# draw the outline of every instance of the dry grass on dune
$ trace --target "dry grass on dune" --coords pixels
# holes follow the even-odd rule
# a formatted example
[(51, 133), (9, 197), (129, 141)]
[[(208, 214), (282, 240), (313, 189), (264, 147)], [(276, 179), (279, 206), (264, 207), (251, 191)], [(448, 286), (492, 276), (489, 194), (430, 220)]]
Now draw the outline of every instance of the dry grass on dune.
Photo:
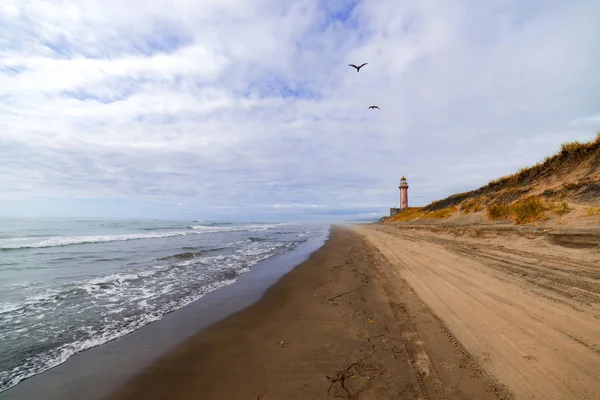
[(504, 219), (511, 219), (517, 224), (547, 220), (548, 218), (546, 211), (550, 211), (559, 216), (563, 216), (571, 211), (571, 205), (567, 202), (563, 200), (559, 201), (545, 201), (538, 197), (529, 197), (529, 198), (518, 201), (513, 204), (496, 203), (491, 205), (486, 208), (486, 214), (488, 218), (493, 220)]
[(392, 217), (387, 218), (384, 223), (397, 222), (403, 222), (413, 220), (419, 218), (422, 213), (422, 207), (410, 207), (398, 214)]
[(487, 218), (495, 220), (500, 219), (508, 219), (511, 213), (511, 209), (509, 205), (500, 203), (496, 203), (498, 204), (493, 204), (486, 209)]
[(564, 215), (568, 213), (572, 210), (570, 203), (565, 200), (558, 200), (556, 201), (552, 201), (549, 205), (549, 209), (555, 213), (560, 216)]
[(587, 211), (588, 216), (600, 216), (600, 207), (589, 207)]
[(545, 212), (546, 210), (546, 205), (543, 200), (537, 197), (531, 197), (513, 204), (511, 208), (513, 220), (518, 224), (521, 224), (530, 222), (543, 221), (547, 219)]
[(447, 218), (454, 214), (458, 210), (457, 207), (449, 207), (444, 209), (440, 209), (435, 211), (427, 211), (420, 207), (411, 207), (394, 216), (386, 219), (383, 223), (402, 222), (415, 220), (432, 219), (442, 219)]
[(549, 167), (552, 163), (557, 161), (562, 157), (570, 158), (573, 161), (579, 161), (586, 153), (600, 150), (600, 132), (598, 132), (594, 141), (583, 143), (578, 141), (563, 143), (559, 152), (551, 156), (546, 157), (543, 161), (532, 166), (519, 169), (519, 171), (511, 175), (503, 177), (490, 181), (488, 186), (503, 186), (514, 187), (524, 182), (529, 175), (538, 175)]
[[(462, 204), (460, 211), (462, 215), (472, 212), (476, 212), (484, 210), (488, 219), (493, 220), (509, 220), (517, 224), (533, 223), (549, 219), (549, 213), (560, 218), (573, 210), (572, 204), (565, 200), (546, 200), (536, 196), (532, 196), (512, 203), (505, 203), (497, 202), (484, 207), (482, 203), (476, 199), (472, 199)], [(449, 207), (433, 211), (428, 211), (422, 207), (412, 207), (390, 218), (386, 218), (383, 222), (387, 223), (402, 222), (431, 219), (446, 219), (458, 213), (459, 211), (458, 207)], [(588, 207), (587, 212), (587, 216), (600, 216), (600, 207)]]
[(487, 185), (472, 191), (455, 194), (446, 198), (431, 203), (422, 208), (427, 211), (434, 211), (454, 206), (459, 206), (463, 214), (479, 211), (492, 206), (497, 203), (510, 204), (534, 195), (541, 196), (548, 200), (570, 200), (577, 203), (596, 203), (600, 197), (600, 131), (594, 140), (586, 143), (576, 142), (564, 143), (558, 153), (533, 166), (521, 169), (516, 173), (490, 181)]

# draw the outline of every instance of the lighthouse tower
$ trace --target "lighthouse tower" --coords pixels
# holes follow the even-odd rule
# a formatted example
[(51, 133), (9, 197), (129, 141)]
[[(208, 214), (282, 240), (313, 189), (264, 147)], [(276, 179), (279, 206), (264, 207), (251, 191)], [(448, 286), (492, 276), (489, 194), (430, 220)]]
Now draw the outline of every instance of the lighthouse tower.
[(403, 210), (407, 208), (408, 208), (408, 187), (409, 187), (404, 176), (401, 177), (399, 188), (400, 190), (400, 209)]

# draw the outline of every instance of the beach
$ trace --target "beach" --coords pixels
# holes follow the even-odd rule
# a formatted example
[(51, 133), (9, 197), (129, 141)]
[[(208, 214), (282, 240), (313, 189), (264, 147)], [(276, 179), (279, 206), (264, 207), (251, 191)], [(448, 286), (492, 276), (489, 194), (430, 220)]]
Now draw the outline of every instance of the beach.
[(488, 225), (455, 226), (449, 225), (413, 225), (392, 224), (361, 227), (356, 231), (389, 261), (389, 267), (399, 275), (443, 322), (447, 328), (489, 375), (503, 384), (519, 399), (599, 399), (600, 393), (600, 228), (582, 227), (542, 229), (534, 226)]
[(504, 386), (490, 377), (408, 285), (401, 280), (389, 278), (392, 271), (380, 252), (349, 228), (335, 226), (324, 246), (271, 287), (257, 303), (203, 330), (146, 368), (111, 395), (109, 399), (302, 399), (335, 398), (379, 399), (406, 398), (444, 399), (449, 398), (493, 399), (510, 398), (511, 394)]
[(135, 399), (420, 399), (429, 400), (452, 399), (600, 399), (600, 231), (591, 228), (545, 229), (494, 224), (471, 225), (413, 224), (355, 224), (331, 226), (328, 237), (303, 243), (295, 249), (260, 262), (232, 283), (126, 336), (78, 354), (57, 367), (36, 376), (1, 394), (0, 399), (81, 398), (116, 400)]

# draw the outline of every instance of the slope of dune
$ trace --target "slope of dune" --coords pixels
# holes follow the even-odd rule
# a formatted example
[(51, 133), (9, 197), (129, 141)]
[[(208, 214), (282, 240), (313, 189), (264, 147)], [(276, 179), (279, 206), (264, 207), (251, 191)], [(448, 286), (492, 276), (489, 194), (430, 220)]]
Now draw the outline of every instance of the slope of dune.
[(513, 223), (520, 224), (529, 223), (550, 225), (555, 224), (598, 226), (600, 222), (600, 132), (594, 140), (586, 143), (574, 142), (563, 144), (560, 151), (534, 166), (523, 168), (514, 174), (494, 180), (482, 187), (468, 192), (455, 194), (446, 198), (435, 201), (424, 207), (410, 208), (391, 218), (383, 218), (379, 222), (390, 223), (399, 222), (438, 223), (442, 221), (460, 223)]

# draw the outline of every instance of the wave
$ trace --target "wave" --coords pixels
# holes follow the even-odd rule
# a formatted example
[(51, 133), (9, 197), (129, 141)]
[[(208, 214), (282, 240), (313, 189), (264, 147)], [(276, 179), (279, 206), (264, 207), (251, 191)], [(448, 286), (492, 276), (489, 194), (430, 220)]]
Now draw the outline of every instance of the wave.
[(157, 261), (191, 259), (207, 253), (219, 251), (225, 249), (223, 246), (218, 248), (213, 248), (205, 249), (198, 251), (189, 251), (182, 253), (180, 253), (169, 256), (158, 258)]
[[(5, 326), (19, 327), (14, 320), (26, 317), (31, 319), (60, 309), (64, 315), (71, 315), (74, 309), (90, 310), (87, 318), (65, 334), (59, 323), (47, 327), (47, 335), (53, 335), (54, 340), (34, 349), (23, 349), (23, 357), (16, 363), (4, 370), (0, 370), (0, 393), (30, 377), (62, 363), (78, 352), (103, 344), (132, 332), (147, 324), (160, 319), (166, 314), (193, 302), (216, 289), (234, 283), (238, 276), (248, 271), (257, 263), (289, 249), (283, 242), (255, 242), (246, 242), (244, 247), (235, 249), (232, 253), (211, 255), (195, 258), (193, 252), (185, 252), (170, 256), (177, 262), (164, 265), (156, 265), (140, 270), (123, 271), (73, 282), (58, 290), (52, 288), (27, 299), (23, 304), (0, 303), (0, 318)], [(15, 338), (19, 331), (13, 329), (11, 333)], [(92, 312), (103, 318), (93, 318)]]
[[(264, 231), (280, 226), (289, 224), (288, 223), (268, 224), (257, 224), (245, 225), (241, 225), (236, 227), (231, 224), (198, 225), (189, 227), (194, 230), (206, 231), (217, 232), (225, 232), (248, 231)], [(227, 226), (220, 226), (225, 225)]]
[(28, 357), (21, 363), (10, 370), (0, 372), (0, 393), (16, 385), (23, 380), (52, 368), (63, 363), (74, 354), (103, 344), (126, 335), (152, 322), (162, 319), (164, 315), (174, 310), (185, 306), (199, 299), (212, 291), (235, 282), (236, 276), (226, 280), (216, 282), (203, 286), (194, 295), (173, 303), (166, 304), (165, 306), (151, 312), (135, 315), (111, 326), (104, 326), (98, 329), (89, 328), (85, 336), (73, 342), (64, 343), (56, 347), (50, 347), (39, 353)]
[(254, 237), (252, 236), (247, 239), (248, 241), (253, 242), (265, 241), (266, 239), (258, 237)]
[[(107, 275), (76, 281), (60, 289), (48, 289), (28, 298), (20, 304), (10, 303), (0, 303), (0, 315), (16, 311), (26, 312), (55, 306), (61, 302), (75, 299), (80, 302), (84, 297), (91, 295), (95, 297), (101, 296), (116, 295), (113, 289), (117, 288), (127, 295), (135, 288), (142, 288), (168, 278), (178, 280), (183, 276), (196, 270), (203, 270), (213, 272), (225, 268), (227, 273), (231, 269), (236, 274), (264, 259), (277, 254), (277, 250), (288, 247), (282, 243), (271, 243), (266, 246), (252, 246), (260, 243), (254, 243), (247, 247), (238, 249), (233, 253), (195, 258), (202, 253), (182, 253), (156, 260), (171, 260), (177, 262), (166, 264), (157, 264), (152, 267), (124, 272), (115, 272)], [(205, 253), (215, 251), (222, 250), (222, 248), (206, 249)], [(219, 279), (230, 279), (228, 275)], [(32, 285), (28, 283), (24, 287)]]
[(59, 247), (73, 245), (111, 242), (120, 241), (161, 238), (180, 236), (187, 234), (184, 232), (170, 232), (162, 233), (154, 232), (156, 233), (138, 234), (104, 235), (92, 236), (58, 237), (54, 237), (50, 239), (40, 240), (36, 240), (32, 237), (19, 238), (15, 238), (8, 240), (0, 240), (0, 250), (13, 250), (31, 248), (40, 248)]
[(191, 229), (191, 227), (185, 226), (161, 226), (157, 227), (136, 228), (142, 231), (157, 231), (170, 230), (174, 230)]
[(187, 230), (180, 230), (174, 231), (141, 233), (108, 235), (61, 237), (52, 237), (48, 239), (40, 240), (34, 237), (25, 237), (6, 239), (0, 239), (0, 251), (6, 251), (33, 248), (45, 248), (98, 243), (163, 238), (182, 236), (193, 234), (224, 232), (237, 232), (244, 231), (248, 232), (257, 231), (264, 231), (280, 225), (281, 224), (266, 224), (262, 225), (244, 225), (236, 227), (214, 226), (209, 226), (199, 225), (191, 227)]
[(12, 303), (0, 303), (0, 314), (7, 313), (17, 310), (20, 308), (20, 305)]

